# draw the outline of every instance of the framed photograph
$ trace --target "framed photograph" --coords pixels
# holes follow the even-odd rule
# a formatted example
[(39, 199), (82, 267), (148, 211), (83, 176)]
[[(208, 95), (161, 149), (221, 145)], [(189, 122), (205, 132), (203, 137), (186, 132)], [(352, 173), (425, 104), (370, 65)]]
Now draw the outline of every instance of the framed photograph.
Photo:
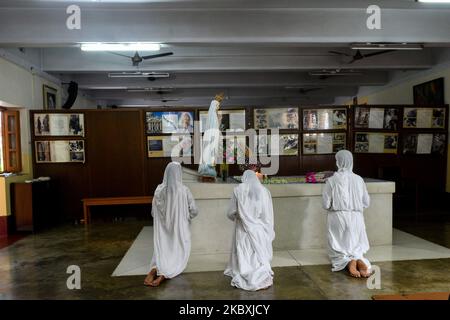
[(365, 132), (357, 132), (355, 135), (355, 142), (354, 153), (378, 153), (393, 154), (397, 154), (398, 148), (398, 133), (377, 133), (373, 132), (369, 133)]
[(46, 85), (43, 85), (43, 108), (47, 110), (54, 110), (56, 109), (57, 89), (51, 87)]
[(434, 154), (444, 155), (446, 143), (446, 134), (438, 133), (433, 135), (433, 139), (432, 144), (431, 153)]
[(303, 130), (330, 130), (347, 129), (347, 110), (344, 108), (340, 108), (338, 109), (309, 109), (303, 110)]
[(74, 140), (67, 142), (69, 143), (70, 161), (73, 162), (85, 162), (85, 156), (84, 141), (82, 140)]
[(299, 129), (298, 108), (269, 108), (267, 109), (254, 109), (254, 129)]
[(407, 129), (410, 128), (425, 128), (444, 129), (446, 121), (446, 112), (445, 108), (405, 108), (404, 111), (403, 127)]
[(414, 105), (420, 105), (439, 106), (444, 105), (445, 101), (444, 92), (444, 77), (437, 79), (420, 84), (413, 87), (414, 101)]
[(179, 135), (175, 136), (147, 136), (147, 148), (149, 158), (159, 158), (176, 156), (177, 157), (187, 156), (191, 156), (192, 152), (192, 139), (190, 135)]
[(60, 163), (77, 162), (84, 163), (85, 161), (84, 140), (55, 140), (53, 141), (35, 141), (36, 163)]
[(277, 151), (273, 143), (276, 143), (276, 136), (271, 136), (269, 141), (269, 154), (273, 155), (288, 156), (294, 156), (298, 155), (298, 142), (299, 138), (298, 134), (292, 134), (288, 135), (278, 135), (278, 141), (279, 147)]
[(175, 133), (192, 133), (194, 126), (194, 112), (186, 112), (146, 112), (146, 122), (147, 134)]
[(84, 136), (84, 115), (82, 114), (70, 114), (68, 115), (69, 119), (69, 135), (80, 136)]
[(50, 141), (36, 141), (35, 143), (35, 147), (36, 163), (47, 163), (51, 162), (50, 145)]
[(50, 115), (48, 114), (34, 114), (34, 134), (37, 136), (45, 136), (50, 135)]
[(355, 110), (355, 127), (358, 128), (369, 128), (369, 122), (370, 112), (370, 108), (364, 107), (356, 107)]
[(307, 133), (303, 135), (303, 152), (305, 155), (312, 154), (332, 154), (342, 150), (346, 149), (346, 133)]
[(35, 113), (34, 116), (34, 132), (35, 136), (84, 136), (84, 115), (80, 113), (80, 114), (52, 113), (53, 114)]

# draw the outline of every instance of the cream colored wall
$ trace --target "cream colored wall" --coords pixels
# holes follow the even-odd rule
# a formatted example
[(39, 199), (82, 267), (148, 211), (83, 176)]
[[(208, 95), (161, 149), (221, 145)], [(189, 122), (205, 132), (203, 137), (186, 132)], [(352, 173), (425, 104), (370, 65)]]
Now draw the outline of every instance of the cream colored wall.
[[(450, 66), (438, 66), (429, 71), (418, 73), (403, 80), (399, 79), (392, 83), (386, 86), (378, 88), (363, 87), (360, 89), (358, 98), (359, 102), (363, 100), (370, 104), (413, 104), (413, 86), (425, 82), (436, 79), (437, 78), (444, 77), (445, 104), (450, 104)], [(449, 144), (447, 162), (447, 176), (446, 191), (450, 193), (450, 142)], [(449, 122), (450, 124), (450, 117), (448, 114)]]
[[(57, 105), (61, 105), (61, 88), (59, 84), (51, 82), (33, 73), (0, 57), (0, 105), (8, 107), (20, 108), (21, 139), (22, 159), (22, 174), (18, 176), (0, 177), (0, 216), (9, 215), (11, 211), (9, 201), (9, 187), (10, 183), (23, 181), (32, 177), (31, 135), (29, 113), (29, 109), (43, 109), (43, 85), (45, 84), (58, 90), (57, 97)], [(95, 108), (94, 103), (84, 97), (81, 96), (76, 102), (73, 108)]]

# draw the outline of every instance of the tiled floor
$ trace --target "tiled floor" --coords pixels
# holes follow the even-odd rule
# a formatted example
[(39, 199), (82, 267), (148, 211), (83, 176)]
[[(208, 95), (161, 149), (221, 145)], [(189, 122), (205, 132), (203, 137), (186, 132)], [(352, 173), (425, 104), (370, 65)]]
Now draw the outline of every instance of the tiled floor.
[[(132, 245), (148, 221), (126, 221), (119, 223), (94, 223), (87, 231), (81, 226), (63, 226), (50, 231), (26, 237), (7, 247), (0, 250), (0, 299), (370, 299), (372, 295), (406, 293), (450, 291), (450, 258), (430, 259), (434, 251), (443, 254), (442, 247), (431, 246), (401, 233), (396, 233), (397, 245), (403, 249), (392, 248), (392, 255), (400, 258), (417, 259), (416, 255), (404, 250), (418, 250), (426, 260), (380, 261), (375, 263), (381, 268), (381, 290), (368, 290), (365, 280), (350, 278), (345, 272), (331, 273), (329, 265), (307, 265), (307, 258), (296, 257), (305, 265), (299, 266), (297, 261), (284, 253), (276, 258), (277, 265), (284, 265), (295, 260), (295, 266), (274, 267), (274, 286), (267, 290), (259, 292), (245, 292), (231, 287), (229, 278), (224, 276), (222, 270), (227, 258), (226, 254), (221, 257), (214, 257), (211, 262), (204, 261), (201, 266), (191, 263), (190, 268), (196, 268), (200, 271), (200, 267), (211, 266), (220, 271), (205, 272), (188, 272), (166, 282), (160, 288), (150, 288), (143, 286), (144, 275), (111, 277), (113, 273)], [(407, 230), (429, 240), (433, 240), (437, 233), (446, 230), (439, 240), (441, 245), (450, 247), (449, 229), (450, 224), (446, 222), (428, 226), (423, 230), (420, 224), (410, 226)], [(66, 272), (68, 265), (78, 265), (81, 269), (81, 290), (69, 290), (65, 284), (69, 275)], [(145, 264), (150, 259), (149, 244), (142, 241), (137, 256)], [(323, 252), (309, 252), (307, 256), (314, 264), (323, 258)]]
[[(373, 262), (386, 261), (416, 260), (431, 259), (450, 258), (450, 249), (435, 244), (399, 230), (393, 229), (393, 246), (376, 246), (371, 248), (367, 255), (368, 259)], [(153, 227), (144, 227), (112, 275), (117, 276), (146, 275), (150, 270), (150, 261), (153, 248)], [(303, 250), (275, 251), (272, 263), (272, 267), (304, 266), (311, 265), (320, 265), (329, 264), (326, 250), (322, 249), (307, 249)], [(224, 270), (229, 257), (229, 253), (223, 253), (219, 254), (191, 254), (185, 273), (194, 272), (219, 271)]]

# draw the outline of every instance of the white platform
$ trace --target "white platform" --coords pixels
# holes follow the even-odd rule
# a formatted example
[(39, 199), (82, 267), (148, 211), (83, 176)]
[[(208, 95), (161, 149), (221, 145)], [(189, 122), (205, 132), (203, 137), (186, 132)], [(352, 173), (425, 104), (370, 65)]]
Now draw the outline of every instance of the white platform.
[[(326, 232), (326, 221), (327, 213), (322, 207), (322, 189), (325, 184), (315, 184), (297, 183), (295, 184), (271, 184), (265, 185), (271, 193), (274, 207), (274, 221), (276, 238), (273, 244), (274, 250), (283, 251), (289, 250), (326, 249), (326, 240), (323, 236)], [(237, 183), (204, 183), (198, 182), (197, 173), (183, 167), (183, 182), (191, 190), (200, 213), (192, 222), (192, 254), (223, 254), (229, 250), (229, 242), (232, 236), (233, 224), (226, 218), (226, 212), (232, 192)], [(371, 198), (370, 207), (364, 211), (365, 223), (370, 244), (375, 246), (392, 244), (392, 195), (395, 191), (395, 183), (386, 181), (371, 180), (366, 182), (367, 188)]]
[[(435, 244), (393, 228), (393, 244), (389, 245), (373, 246), (367, 254), (368, 259), (373, 262), (382, 261), (417, 260), (426, 259), (450, 258), (450, 249)], [(153, 227), (144, 227), (111, 276), (123, 276), (146, 275), (149, 271), (153, 248)], [(302, 266), (313, 265), (330, 264), (325, 249), (317, 249), (287, 250), (275, 250), (272, 267)], [(223, 271), (228, 260), (229, 252), (214, 254), (191, 254), (186, 273), (192, 272)]]

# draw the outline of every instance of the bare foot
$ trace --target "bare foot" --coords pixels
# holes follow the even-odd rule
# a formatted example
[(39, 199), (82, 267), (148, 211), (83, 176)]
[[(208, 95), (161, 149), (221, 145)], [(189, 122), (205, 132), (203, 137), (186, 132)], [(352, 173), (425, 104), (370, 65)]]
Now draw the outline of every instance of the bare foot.
[(366, 278), (370, 277), (371, 273), (368, 269), (368, 268), (365, 263), (361, 260), (357, 260), (357, 268), (359, 271), (361, 276), (365, 278)]
[(150, 285), (153, 287), (158, 287), (165, 279), (165, 277), (163, 276), (159, 276), (154, 280), (152, 281)]
[(356, 278), (360, 278), (361, 276), (360, 272), (357, 269), (357, 262), (356, 260), (352, 260), (348, 263), (347, 268), (351, 276)]
[(154, 280), (156, 276), (157, 272), (157, 270), (156, 269), (152, 269), (147, 276), (144, 281), (144, 285), (149, 286), (151, 286), (151, 284)]

